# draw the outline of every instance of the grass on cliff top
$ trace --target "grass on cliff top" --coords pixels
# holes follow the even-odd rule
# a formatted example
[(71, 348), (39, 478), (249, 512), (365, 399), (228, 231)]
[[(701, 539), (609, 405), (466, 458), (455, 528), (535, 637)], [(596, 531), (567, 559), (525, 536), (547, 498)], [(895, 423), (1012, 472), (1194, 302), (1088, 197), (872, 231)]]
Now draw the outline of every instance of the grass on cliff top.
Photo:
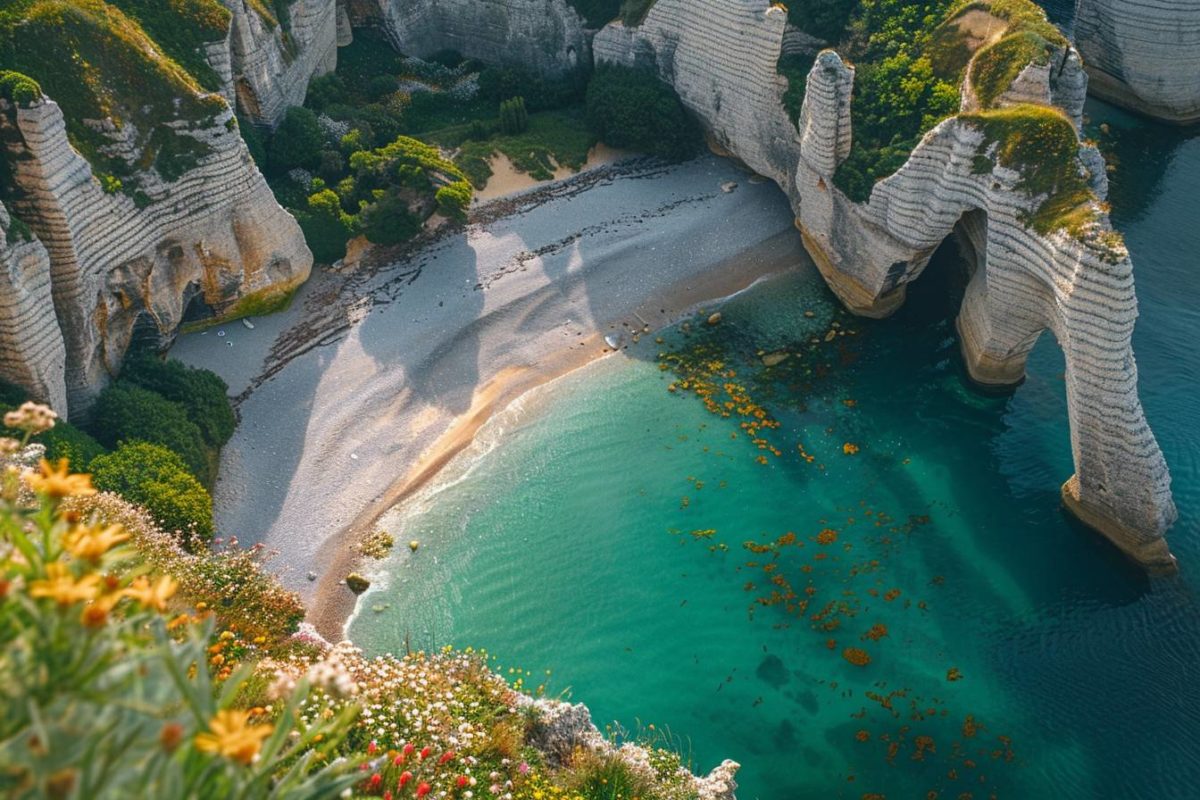
[(217, 92), (221, 87), (220, 79), (205, 58), (204, 44), (223, 40), (229, 29), (231, 14), (218, 0), (107, 0), (110, 4), (120, 9), (129, 17), (137, 21), (149, 37), (168, 55), (191, 74), (204, 89)]
[(960, 115), (960, 119), (979, 128), (985, 134), (980, 153), (996, 145), (995, 157), (1001, 166), (1018, 171), (1022, 176), (1018, 188), (1033, 197), (1044, 197), (1043, 203), (1025, 221), (1043, 236), (1061, 228), (1078, 237), (1088, 223), (1095, 221), (1096, 197), (1079, 169), (1077, 132), (1071, 122), (1059, 109), (1034, 105), (1022, 105), (1009, 108)]
[[(135, 190), (135, 172), (155, 164), (164, 175), (177, 175), (207, 151), (207, 145), (176, 133), (167, 123), (183, 122), (186, 128), (208, 125), (226, 106), (219, 96), (205, 95), (197, 79), (161, 50), (137, 21), (103, 0), (19, 0), (0, 11), (0, 61), (37, 81), (45, 93), (61, 105), (71, 142), (88, 160), (110, 189)], [(107, 118), (119, 127), (130, 125), (138, 132), (135, 143), (139, 156), (130, 164), (103, 152), (111, 143), (109, 137), (84, 122)], [(200, 0), (174, 0), (180, 8), (201, 11)]]

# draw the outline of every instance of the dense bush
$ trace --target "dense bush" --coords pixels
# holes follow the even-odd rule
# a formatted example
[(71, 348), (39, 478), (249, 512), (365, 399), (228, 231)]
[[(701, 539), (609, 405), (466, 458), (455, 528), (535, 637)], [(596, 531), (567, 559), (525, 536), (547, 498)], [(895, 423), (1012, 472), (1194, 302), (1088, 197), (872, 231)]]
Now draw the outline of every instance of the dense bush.
[(38, 83), (32, 79), (18, 72), (0, 70), (0, 96), (19, 105), (26, 106), (40, 99), (42, 92)]
[(315, 260), (322, 263), (333, 263), (345, 254), (346, 243), (356, 233), (358, 221), (342, 209), (338, 195), (327, 188), (310, 195), (307, 201), (307, 208), (294, 212)]
[(126, 440), (137, 440), (162, 445), (177, 454), (183, 461), (192, 475), (206, 485), (212, 482), (213, 465), (200, 428), (190, 420), (184, 407), (153, 392), (127, 382), (117, 382), (105, 389), (97, 399), (90, 428), (94, 436), (106, 447), (113, 448)]
[(228, 397), (228, 385), (219, 376), (208, 370), (189, 367), (174, 359), (164, 360), (147, 353), (140, 353), (128, 357), (122, 369), (121, 379), (154, 392), (183, 407), (188, 417), (200, 430), (207, 445), (217, 448), (225, 444), (232, 435), (236, 426), (236, 417)]
[(524, 98), (519, 96), (501, 102), (499, 109), (499, 124), (501, 132), (507, 135), (513, 135), (523, 133), (528, 129), (529, 119)]
[(114, 452), (94, 458), (90, 467), (95, 485), (99, 490), (115, 492), (131, 502), (143, 507), (163, 530), (182, 533), (182, 541), (191, 542), (194, 536), (205, 542), (213, 536), (212, 500), (208, 493), (190, 472), (180, 457), (166, 447), (139, 441), (125, 441)]
[(614, 147), (641, 151), (669, 160), (681, 160), (695, 154), (700, 138), (699, 128), (683, 106), (677, 95), (651, 71), (617, 66), (603, 66), (596, 71), (587, 90), (587, 119), (590, 127), (601, 140)]
[(316, 114), (309, 109), (301, 107), (293, 107), (288, 109), (272, 139), (268, 151), (271, 169), (282, 172), (292, 168), (315, 166), (319, 158), (324, 139)]

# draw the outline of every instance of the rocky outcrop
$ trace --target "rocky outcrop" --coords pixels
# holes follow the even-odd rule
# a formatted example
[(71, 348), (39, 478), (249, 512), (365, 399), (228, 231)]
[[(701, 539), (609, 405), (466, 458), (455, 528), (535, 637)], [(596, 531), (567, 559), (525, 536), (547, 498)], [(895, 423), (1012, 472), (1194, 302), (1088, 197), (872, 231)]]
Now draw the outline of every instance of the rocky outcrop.
[[(65, 404), (55, 406), (61, 415), (86, 413), (93, 398), (117, 369), (136, 328), (161, 341), (175, 334), (189, 303), (200, 303), (216, 314), (234, 312), (248, 297), (263, 300), (291, 290), (308, 277), (312, 260), (296, 221), (278, 205), (239, 137), (233, 115), (227, 108), (194, 129), (176, 128), (175, 135), (204, 143), (195, 165), (170, 182), (151, 169), (138, 173), (138, 198), (102, 189), (88, 162), (70, 144), (59, 105), (46, 98), (22, 108), (0, 100), (0, 129), (18, 193), (11, 209), (32, 228), (48, 257), (48, 274), (37, 245), (14, 247), (9, 241), (6, 253), (20, 253), (25, 292), (40, 292), (34, 331), (45, 331), (44, 358), (26, 350), (23, 357), (45, 375), (55, 375), (55, 325), (65, 346)], [(110, 131), (114, 154), (137, 138), (127, 122), (125, 129)], [(36, 380), (20, 382), (40, 395)], [(46, 302), (47, 273), (52, 304)], [(5, 371), (17, 369), (5, 357)]]
[(15, 223), (4, 206), (0, 204), (0, 378), (25, 388), (33, 399), (56, 408), (66, 409), (65, 371), (65, 349), (62, 336), (53, 312), (49, 256), (40, 242)]
[[(906, 284), (918, 278), (937, 246), (957, 230), (974, 249), (973, 272), (958, 320), (963, 356), (971, 375), (983, 385), (1012, 386), (1023, 380), (1026, 358), (1042, 331), (1051, 330), (1066, 354), (1071, 437), (1076, 473), (1063, 486), (1063, 501), (1073, 513), (1153, 571), (1170, 571), (1175, 563), (1162, 536), (1176, 518), (1167, 467), (1140, 406), (1130, 340), (1137, 308), (1130, 259), (1097, 203), (1083, 235), (1035, 232), (1028, 220), (1045, 198), (1028, 195), (1019, 172), (1004, 167), (996, 157), (998, 144), (970, 114), (947, 120), (927, 134), (898, 173), (876, 185), (867, 203), (854, 203), (834, 185), (834, 173), (850, 151), (853, 72), (832, 50), (820, 54), (810, 74), (797, 134), (780, 102), (785, 85), (774, 69), (788, 32), (783, 11), (765, 0), (658, 0), (639, 29), (613, 23), (595, 36), (596, 60), (649, 66), (674, 87), (721, 147), (781, 185), (791, 199), (806, 246), (830, 286), (853, 312), (886, 317), (903, 303)], [(990, 107), (1058, 106), (1078, 125), (1087, 84), (1078, 55), (1062, 47), (1044, 64), (1031, 63)], [(1103, 162), (1095, 151), (1081, 146), (1072, 161), (1081, 172), (1090, 163), (1094, 189), (1104, 190)], [(978, 106), (970, 86), (964, 86), (964, 112)]]
[(1091, 79), (1091, 91), (1098, 97), (1168, 121), (1184, 123), (1200, 121), (1200, 0), (1077, 0), (1075, 30), (1077, 45), (1085, 59)]
[(380, 28), (399, 52), (423, 58), (441, 50), (454, 50), (469, 58), (476, 58), (487, 62), (521, 66), (543, 75), (554, 76), (562, 75), (590, 62), (589, 40), (583, 20), (565, 0), (346, 0), (345, 6), (353, 25)]
[[(568, 763), (578, 748), (621, 759), (635, 774), (643, 775), (651, 786), (662, 781), (651, 765), (649, 752), (642, 745), (627, 743), (617, 747), (596, 728), (586, 705), (534, 698), (520, 694), (517, 705), (527, 709), (532, 720), (529, 743), (542, 754), (548, 764), (555, 767)], [(705, 776), (699, 778), (682, 766), (675, 779), (692, 790), (685, 793), (700, 800), (734, 800), (737, 786), (735, 777), (740, 765), (732, 760), (726, 760)]]
[(339, 32), (337, 6), (333, 0), (295, 0), (287, 6), (286, 18), (278, 20), (264, 18), (247, 0), (221, 0), (233, 15), (226, 40), (209, 46), (207, 59), (224, 81), (223, 93), (232, 104), (235, 100), (240, 112), (252, 122), (273, 127), (279, 122), (288, 107), (302, 105), (310, 78), (332, 71), (335, 67)]

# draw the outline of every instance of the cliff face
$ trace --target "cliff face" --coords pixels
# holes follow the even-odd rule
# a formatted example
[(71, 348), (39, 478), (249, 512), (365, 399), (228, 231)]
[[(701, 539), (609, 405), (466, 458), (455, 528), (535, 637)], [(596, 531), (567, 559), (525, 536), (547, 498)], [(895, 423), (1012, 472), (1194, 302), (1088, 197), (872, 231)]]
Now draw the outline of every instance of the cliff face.
[[(1095, 202), (1084, 231), (1074, 236), (1061, 229), (1041, 235), (1030, 224), (1045, 196), (1030, 196), (1020, 170), (1005, 168), (997, 154), (1003, 144), (979, 115), (966, 114), (943, 122), (927, 134), (898, 173), (876, 184), (868, 202), (855, 204), (834, 186), (834, 173), (850, 151), (853, 72), (832, 50), (821, 54), (810, 73), (797, 135), (782, 107), (783, 84), (774, 69), (787, 32), (783, 12), (765, 0), (658, 0), (640, 28), (629, 30), (615, 22), (595, 36), (596, 60), (654, 66), (722, 146), (755, 170), (776, 180), (790, 197), (805, 244), (832, 289), (854, 312), (884, 317), (903, 303), (905, 284), (918, 278), (937, 246), (956, 230), (975, 252), (973, 272), (958, 321), (964, 359), (974, 379), (987, 385), (1013, 385), (1023, 380), (1026, 358), (1042, 331), (1050, 329), (1064, 350), (1075, 474), (1063, 486), (1064, 503), (1078, 516), (1150, 569), (1168, 571), (1175, 565), (1162, 535), (1176, 518), (1165, 461), (1145, 420), (1136, 391), (1137, 374), (1130, 343), (1137, 308), (1130, 259)], [(989, 108), (1057, 107), (1078, 124), (1087, 83), (1077, 53), (1062, 48), (1042, 65), (1031, 62)], [(1073, 131), (1072, 168), (1083, 174), (1090, 164), (1092, 190), (1104, 191), (1103, 162), (1094, 150), (1080, 146)], [(966, 84), (962, 110), (974, 112), (980, 104)]]
[(65, 349), (62, 336), (53, 312), (49, 256), (40, 242), (17, 228), (4, 206), (0, 203), (0, 378), (26, 388), (38, 400), (57, 408), (66, 408), (65, 373)]
[(494, 63), (522, 66), (543, 75), (561, 75), (590, 62), (589, 37), (585, 32), (583, 19), (563, 0), (364, 0), (346, 0), (345, 7), (353, 25), (379, 27), (399, 51), (409, 55), (424, 57), (441, 50), (452, 49), (467, 57)]
[(310, 78), (332, 71), (335, 67), (338, 42), (338, 12), (334, 0), (294, 0), (287, 8), (286, 19), (269, 21), (255, 11), (247, 0), (221, 0), (232, 14), (230, 28), (225, 40), (208, 46), (208, 60), (224, 82), (223, 93), (231, 104), (235, 101), (241, 113), (253, 122), (274, 127), (279, 122), (288, 107), (302, 105)]
[(1102, 98), (1169, 121), (1178, 122), (1200, 122), (1200, 0), (1076, 0), (1076, 42), (1087, 63), (1093, 93)]
[[(27, 301), (8, 314), (25, 314), (43, 355), (25, 343), (20, 361), (4, 357), (6, 371), (19, 370), (21, 361), (48, 386), (43, 392), (33, 378), (19, 382), (54, 402), (65, 392), (66, 404), (55, 403), (59, 412), (85, 413), (98, 392), (117, 369), (136, 328), (161, 339), (175, 334), (189, 301), (202, 302), (217, 314), (232, 312), (246, 298), (267, 299), (294, 288), (308, 276), (312, 260), (297, 224), (277, 203), (244, 146), (228, 108), (205, 125), (175, 134), (205, 143), (204, 155), (176, 180), (166, 180), (153, 169), (138, 173), (140, 198), (103, 191), (88, 162), (70, 145), (62, 113), (55, 102), (45, 99), (21, 108), (0, 99), (0, 137), (5, 143), (19, 196), (11, 208), (34, 232), (41, 244), (6, 246), (4, 266), (19, 265)], [(115, 152), (138, 137), (129, 127), (110, 131)], [(52, 387), (62, 361), (65, 391)]]

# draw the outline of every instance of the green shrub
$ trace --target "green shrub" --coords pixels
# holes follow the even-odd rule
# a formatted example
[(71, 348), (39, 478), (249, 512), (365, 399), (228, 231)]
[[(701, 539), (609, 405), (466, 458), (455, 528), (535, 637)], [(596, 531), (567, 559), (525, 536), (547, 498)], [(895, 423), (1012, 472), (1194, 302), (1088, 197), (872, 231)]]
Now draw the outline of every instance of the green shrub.
[(287, 110), (284, 118), (272, 138), (268, 149), (270, 164), (273, 170), (282, 172), (297, 167), (311, 167), (316, 165), (325, 140), (315, 113), (309, 109), (301, 107), (292, 107)]
[(672, 161), (682, 160), (695, 154), (700, 140), (699, 128), (672, 89), (667, 86), (652, 71), (618, 66), (603, 66), (596, 71), (587, 90), (587, 122), (599, 139), (614, 147), (641, 151)]
[(113, 448), (126, 441), (137, 440), (161, 445), (177, 454), (183, 461), (192, 475), (206, 485), (210, 484), (213, 477), (213, 465), (200, 428), (190, 420), (184, 407), (153, 392), (127, 382), (117, 382), (105, 389), (96, 400), (90, 432), (106, 447)]
[(212, 500), (208, 493), (190, 472), (181, 458), (166, 447), (141, 441), (125, 441), (112, 453), (98, 456), (91, 462), (90, 469), (95, 486), (102, 491), (111, 491), (144, 508), (164, 531), (180, 533), (182, 543), (190, 543), (193, 535), (203, 541), (211, 540), (213, 533)]
[(402, 243), (418, 234), (422, 227), (423, 220), (410, 210), (407, 201), (393, 193), (384, 193), (377, 200), (365, 206), (359, 217), (362, 233), (371, 242), (384, 245), (393, 245)]
[(174, 359), (164, 360), (147, 353), (139, 353), (127, 358), (121, 373), (121, 379), (154, 392), (183, 407), (188, 417), (199, 429), (208, 445), (218, 448), (225, 444), (232, 435), (236, 426), (236, 418), (228, 396), (228, 386), (223, 379), (208, 370), (189, 367)]
[(320, 112), (327, 106), (338, 103), (343, 101), (347, 90), (344, 82), (338, 74), (333, 73), (316, 77), (309, 83), (305, 100), (305, 106)]
[(106, 0), (139, 22), (141, 26), (160, 48), (183, 67), (208, 91), (218, 91), (221, 87), (220, 78), (208, 63), (204, 45), (211, 42), (223, 40), (229, 28), (231, 13), (217, 0)]
[(66, 422), (58, 421), (52, 429), (34, 438), (46, 447), (46, 459), (55, 463), (64, 458), (77, 470), (86, 470), (95, 458), (108, 452), (106, 448), (90, 435), (82, 430)]
[(528, 127), (529, 119), (524, 98), (519, 96), (501, 102), (499, 110), (499, 123), (501, 132), (507, 135), (513, 135), (523, 133)]
[(267, 166), (267, 155), (266, 148), (261, 135), (255, 126), (240, 117), (236, 117), (239, 132), (253, 160), (260, 170), (265, 170)]
[(331, 190), (325, 189), (308, 196), (306, 209), (295, 211), (296, 217), (315, 260), (321, 263), (333, 263), (345, 255), (346, 242), (356, 233), (357, 222), (355, 218), (343, 211), (338, 195)]
[(0, 70), (0, 97), (22, 106), (27, 106), (39, 100), (42, 95), (41, 87), (35, 80), (18, 72), (4, 70)]

